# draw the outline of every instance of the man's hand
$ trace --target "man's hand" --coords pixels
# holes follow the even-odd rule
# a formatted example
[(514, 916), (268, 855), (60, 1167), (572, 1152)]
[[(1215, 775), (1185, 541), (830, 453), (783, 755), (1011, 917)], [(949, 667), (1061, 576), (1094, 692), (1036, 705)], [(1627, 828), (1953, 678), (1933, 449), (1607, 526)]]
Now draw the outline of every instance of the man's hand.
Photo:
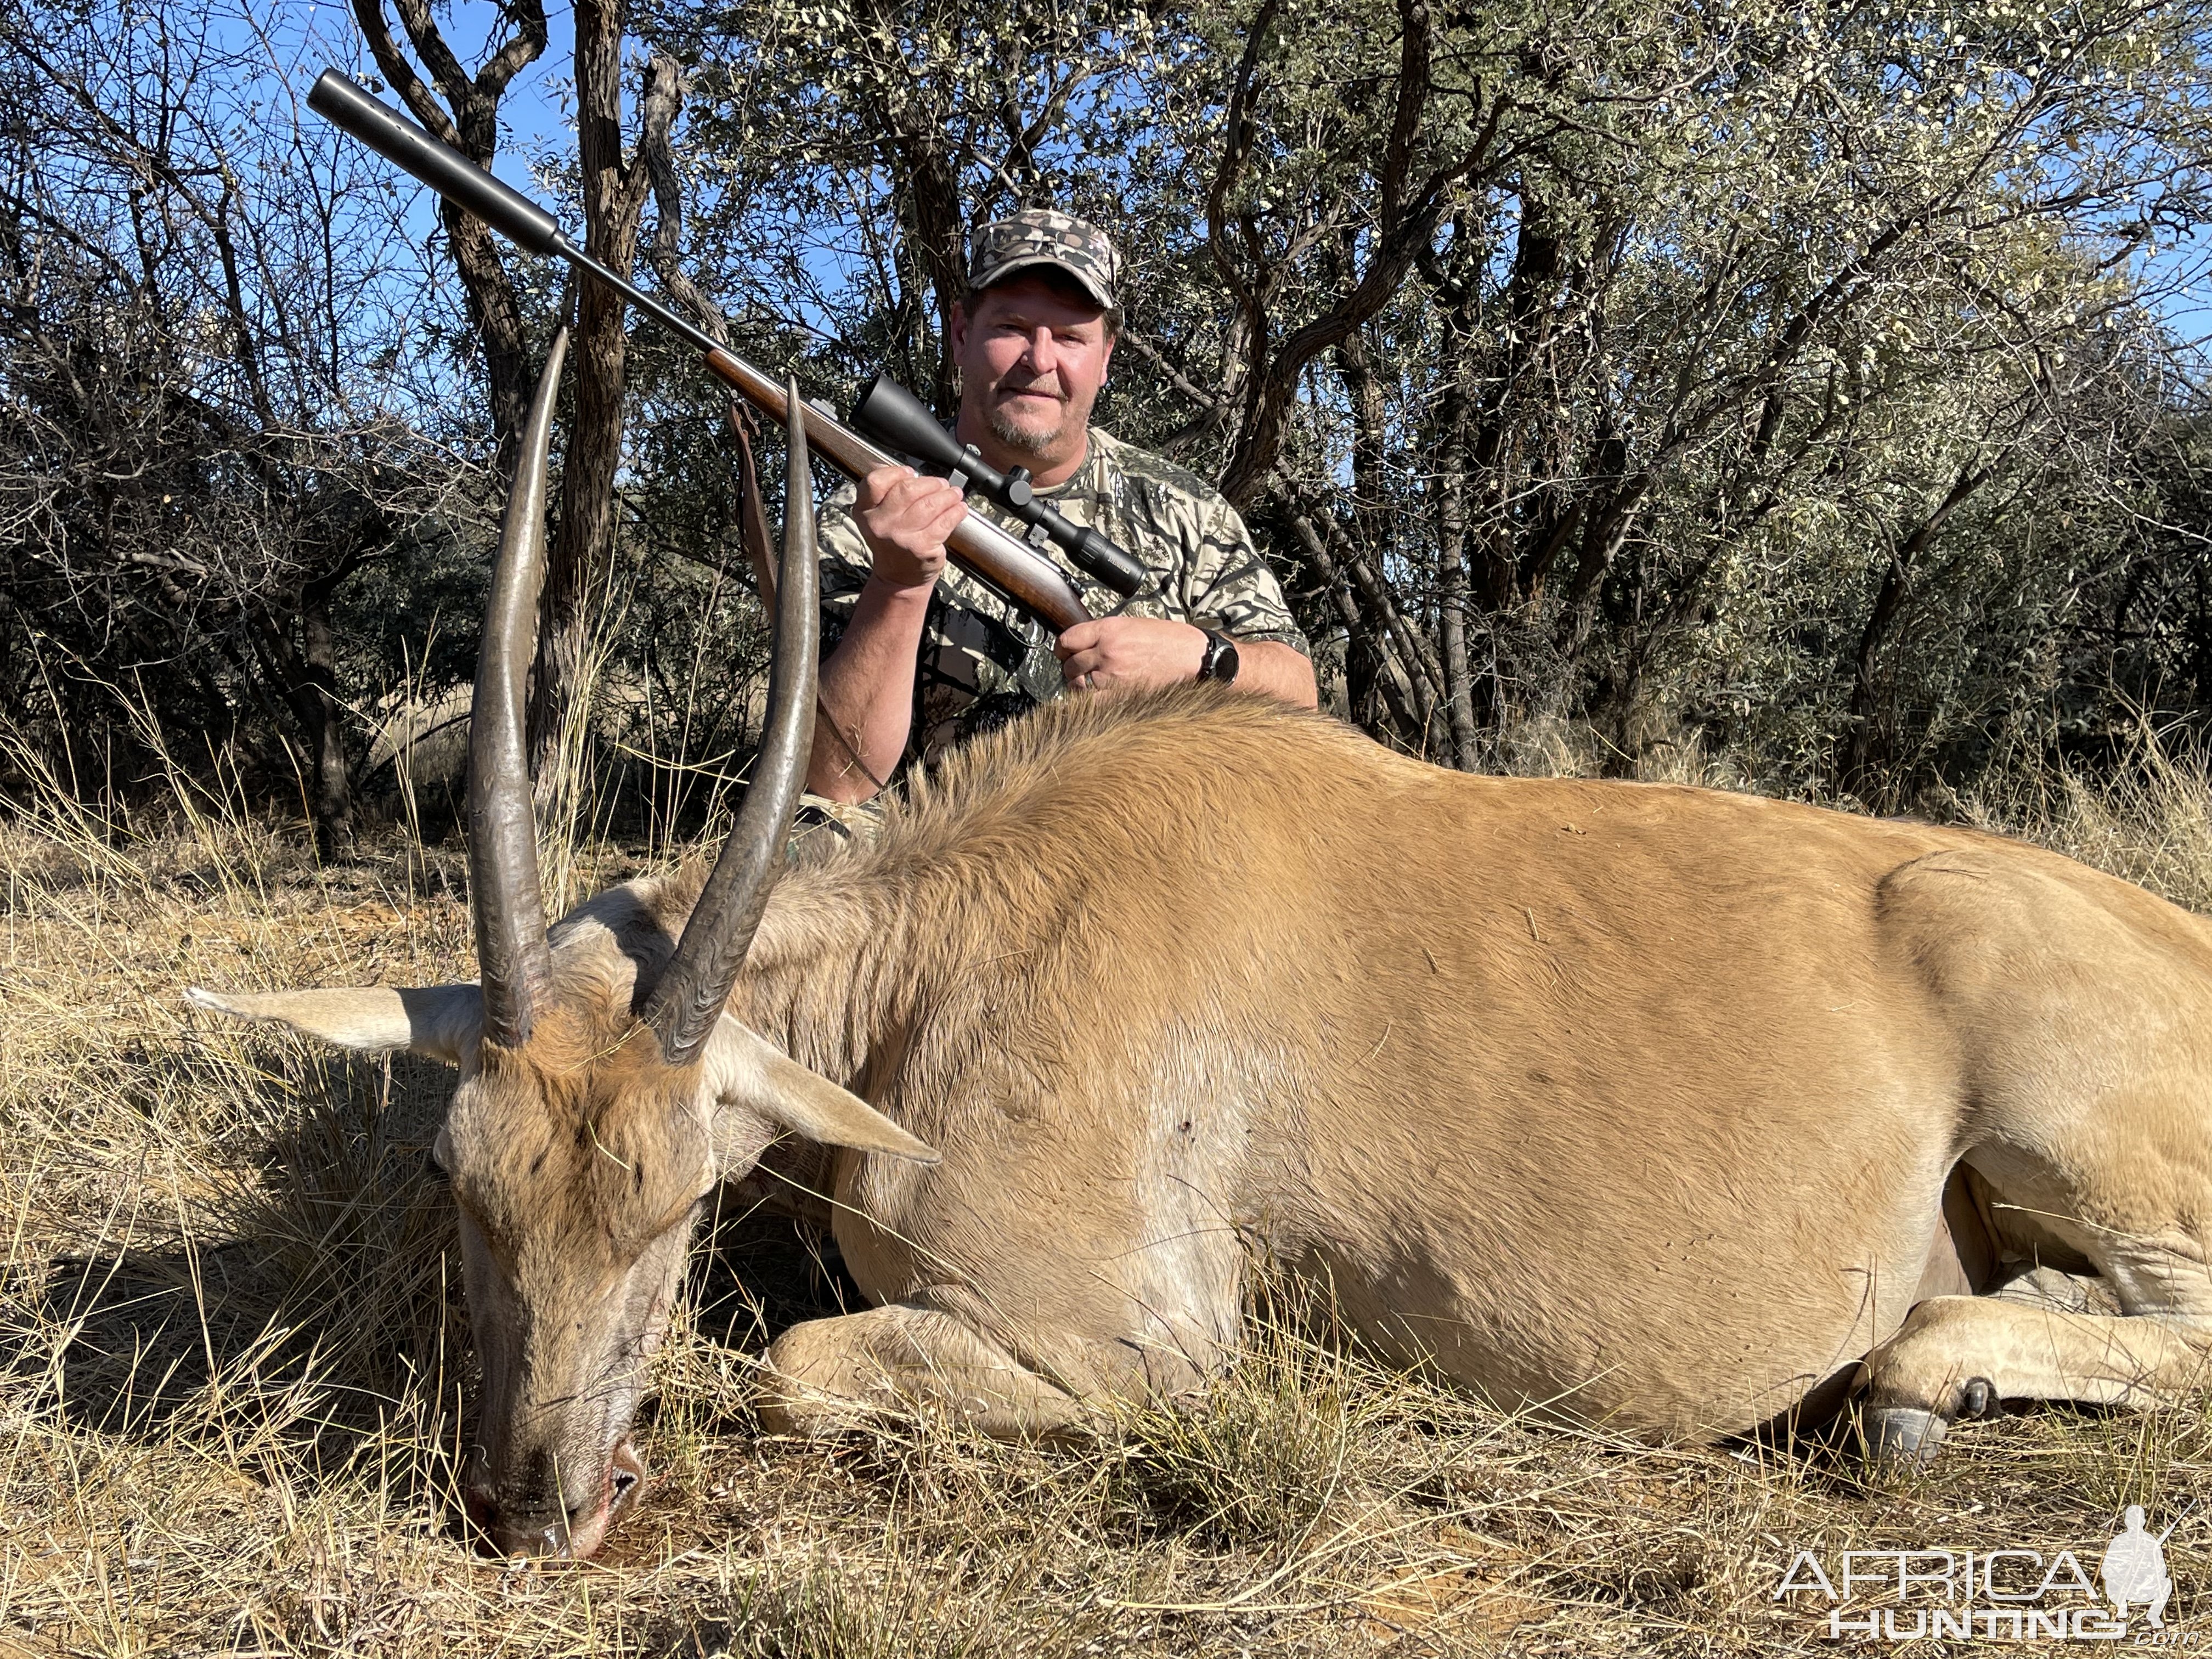
[(945, 479), (921, 475), (905, 466), (886, 465), (868, 474), (857, 486), (853, 516), (871, 550), (872, 573), (877, 579), (896, 589), (924, 587), (934, 583), (946, 564), (945, 540), (966, 510), (963, 495)]
[(1079, 623), (1060, 635), (1055, 648), (1066, 682), (1074, 687), (1093, 690), (1160, 685), (1194, 680), (1203, 660), (1206, 642), (1203, 631), (1185, 623), (1135, 617), (1108, 617)]
[[(1061, 634), (1055, 647), (1066, 684), (1085, 690), (1159, 685), (1195, 680), (1207, 644), (1203, 630), (1185, 623), (1138, 617), (1110, 617), (1082, 623)], [(1238, 689), (1261, 693), (1301, 708), (1317, 706), (1317, 689), (1311, 661), (1297, 649), (1277, 641), (1238, 641), (1239, 668), (1234, 683)]]

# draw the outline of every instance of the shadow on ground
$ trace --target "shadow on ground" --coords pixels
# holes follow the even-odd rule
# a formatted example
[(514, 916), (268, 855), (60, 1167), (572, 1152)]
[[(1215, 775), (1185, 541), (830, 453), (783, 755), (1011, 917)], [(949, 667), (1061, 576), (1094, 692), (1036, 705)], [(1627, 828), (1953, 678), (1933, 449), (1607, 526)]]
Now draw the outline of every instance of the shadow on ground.
[[(428, 1154), (454, 1081), (451, 1070), (399, 1054), (386, 1060), (316, 1056), (300, 1086), (285, 1080), (287, 1056), (270, 1055), (241, 1118), (276, 1127), (183, 1168), (147, 1161), (137, 1193), (118, 1205), (113, 1243), (38, 1264), (17, 1263), (0, 1289), (0, 1367), (21, 1407), (56, 1412), (76, 1425), (108, 1435), (161, 1441), (251, 1419), (296, 1432), (319, 1468), (407, 1417), (429, 1431), (469, 1396), (473, 1376), (450, 1189)], [(714, 1197), (694, 1243), (691, 1296), (699, 1334), (726, 1346), (755, 1350), (791, 1324), (861, 1305), (827, 1235), (726, 1187)]]

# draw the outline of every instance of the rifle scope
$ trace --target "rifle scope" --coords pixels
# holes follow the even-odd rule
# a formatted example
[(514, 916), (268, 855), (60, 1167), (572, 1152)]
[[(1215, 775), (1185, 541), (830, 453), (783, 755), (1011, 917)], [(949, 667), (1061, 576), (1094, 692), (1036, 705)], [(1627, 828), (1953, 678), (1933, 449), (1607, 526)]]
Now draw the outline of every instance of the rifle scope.
[(914, 393), (880, 374), (864, 389), (852, 408), (850, 422), (899, 450), (944, 469), (957, 488), (975, 488), (1029, 528), (1032, 544), (1048, 540), (1061, 549), (1074, 564), (1127, 599), (1146, 580), (1146, 572), (1132, 557), (1097, 531), (1074, 524), (1035, 495), (1026, 469), (1018, 467), (1002, 474), (985, 462), (974, 446), (963, 447), (944, 429)]
[[(566, 259), (708, 356), (708, 365), (778, 421), (783, 417), (776, 387), (754, 387), (763, 378), (698, 328), (570, 243), (550, 215), (334, 70), (325, 70), (307, 95), (309, 107), (447, 199), (528, 251)], [(1002, 475), (946, 435), (914, 395), (879, 375), (863, 393), (853, 416), (896, 447), (947, 469), (1030, 528), (1030, 542), (1051, 541), (1076, 565), (1126, 599), (1146, 580), (1143, 567), (1100, 532), (1074, 525), (1034, 495), (1023, 469)], [(1041, 562), (1036, 570), (1043, 595), (1009, 595), (1062, 629), (1088, 614), (1062, 578)], [(817, 447), (855, 478), (884, 459), (828, 423)], [(991, 526), (979, 530), (971, 514), (963, 543), (1004, 534)], [(1008, 589), (988, 570), (969, 565), (1001, 592)]]

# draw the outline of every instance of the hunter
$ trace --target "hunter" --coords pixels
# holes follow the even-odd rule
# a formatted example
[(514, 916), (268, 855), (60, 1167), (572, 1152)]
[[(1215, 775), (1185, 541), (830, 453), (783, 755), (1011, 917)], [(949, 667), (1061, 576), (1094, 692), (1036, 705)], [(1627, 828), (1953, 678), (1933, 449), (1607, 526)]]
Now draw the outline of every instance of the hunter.
[(828, 503), (820, 527), (826, 653), (820, 668), (821, 707), (806, 786), (824, 814), (857, 829), (847, 808), (872, 799), (902, 770), (1060, 693), (1212, 678), (1310, 708), (1317, 699), (1310, 647), (1235, 508), (1196, 476), (1090, 426), (1091, 410), (1105, 381), (1122, 317), (1115, 292), (1120, 258), (1107, 236), (1086, 222), (1054, 210), (1030, 210), (987, 226), (975, 236), (966, 295), (951, 313), (949, 345), (962, 377), (955, 435), (997, 468), (1027, 467), (1036, 493), (1075, 522), (1100, 530), (1144, 563), (1151, 580), (1126, 604), (1048, 548), (1095, 616), (1054, 638), (963, 571), (948, 568), (945, 538), (969, 506), (995, 517), (997, 509), (903, 465), (881, 467)]

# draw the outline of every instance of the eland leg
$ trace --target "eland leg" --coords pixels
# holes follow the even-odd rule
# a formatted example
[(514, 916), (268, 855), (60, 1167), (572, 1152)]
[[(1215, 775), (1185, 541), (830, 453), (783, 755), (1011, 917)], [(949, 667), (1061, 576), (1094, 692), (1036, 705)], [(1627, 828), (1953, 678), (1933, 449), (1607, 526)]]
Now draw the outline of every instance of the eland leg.
[(1916, 860), (1885, 879), (1882, 897), (1895, 945), (1921, 974), (1962, 1060), (1957, 1133), (1999, 1257), (2040, 1265), (1981, 1296), (1932, 1295), (1862, 1362), (1862, 1420), (1875, 1453), (1923, 1461), (1939, 1446), (1950, 1424), (2008, 1398), (2148, 1404), (2205, 1384), (2212, 1347), (2212, 933), (2203, 921), (2114, 879), (2030, 850), (1965, 846)]
[(1006, 1438), (1045, 1434), (1075, 1425), (1086, 1414), (1083, 1402), (951, 1316), (929, 1309), (896, 1303), (850, 1316), (808, 1322), (787, 1331), (770, 1346), (759, 1413), (770, 1432), (824, 1434), (850, 1429), (884, 1412), (905, 1413), (932, 1406), (951, 1411), (984, 1432)]
[(883, 1413), (945, 1412), (994, 1438), (1046, 1437), (1098, 1421), (1115, 1401), (1157, 1398), (1192, 1389), (1204, 1379), (1202, 1364), (1175, 1348), (1130, 1339), (1105, 1340), (1059, 1334), (1024, 1341), (1028, 1361), (954, 1312), (909, 1300), (793, 1327), (769, 1346), (759, 1413), (770, 1432), (833, 1433), (855, 1427)]
[(2002, 1399), (2064, 1400), (2106, 1404), (2150, 1404), (2203, 1384), (2212, 1346), (2212, 1319), (2154, 1315), (2113, 1316), (2062, 1312), (1990, 1297), (1944, 1297), (1915, 1306), (1898, 1334), (1863, 1362), (1861, 1414), (1872, 1454), (1912, 1462), (1931, 1459), (1954, 1421), (1984, 1415)]
[[(2045, 1272), (2039, 1280), (2015, 1280), (1995, 1295), (1935, 1297), (1915, 1306), (1897, 1334), (1869, 1354), (1862, 1367), (1862, 1421), (1875, 1455), (1922, 1462), (1935, 1454), (1953, 1421), (1988, 1413), (2002, 1399), (2065, 1400), (2116, 1405), (2155, 1404), (2212, 1381), (2212, 1275), (2192, 1237), (2175, 1233), (2155, 1238), (2103, 1230), (2084, 1242), (2103, 1277), (2094, 1281)], [(2076, 1289), (2089, 1305), (2117, 1304), (2114, 1313), (2075, 1310), (2063, 1304), (2066, 1289)]]

